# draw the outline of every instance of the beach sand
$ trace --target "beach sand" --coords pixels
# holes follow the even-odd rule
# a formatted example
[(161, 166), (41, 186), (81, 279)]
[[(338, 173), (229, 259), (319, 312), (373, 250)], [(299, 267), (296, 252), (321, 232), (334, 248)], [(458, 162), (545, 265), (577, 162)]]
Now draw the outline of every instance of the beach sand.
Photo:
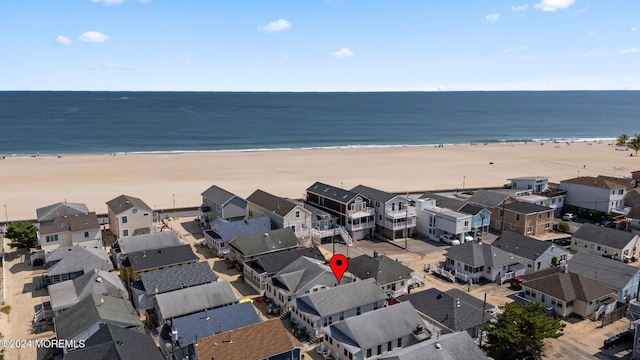
[[(630, 176), (630, 172), (640, 169), (640, 159), (625, 149), (614, 146), (612, 141), (574, 143), (531, 142), (527, 143), (396, 147), (313, 149), (299, 150), (149, 154), (85, 155), (41, 156), (36, 157), (24, 156), (8, 157), (0, 161), (0, 205), (5, 205), (9, 220), (34, 219), (36, 208), (63, 201), (85, 203), (92, 212), (107, 213), (106, 202), (121, 194), (139, 197), (154, 209), (172, 209), (174, 198), (176, 207), (196, 206), (201, 203), (201, 193), (214, 184), (245, 198), (258, 188), (283, 197), (301, 198), (309, 186), (318, 181), (348, 189), (361, 184), (392, 192), (479, 188), (502, 186), (509, 178), (527, 176), (549, 176), (552, 183), (579, 176), (615, 175), (619, 177)], [(4, 214), (0, 214), (0, 222), (5, 220)]]

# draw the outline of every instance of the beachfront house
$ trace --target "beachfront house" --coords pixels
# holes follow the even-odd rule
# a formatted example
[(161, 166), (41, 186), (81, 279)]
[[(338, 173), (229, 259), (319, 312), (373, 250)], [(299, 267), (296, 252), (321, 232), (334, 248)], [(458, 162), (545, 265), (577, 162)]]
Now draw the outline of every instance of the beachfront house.
[(364, 280), (338, 286), (301, 296), (291, 303), (292, 308), (291, 317), (295, 327), (300, 331), (304, 331), (312, 337), (316, 337), (324, 327), (353, 316), (357, 316), (386, 306), (387, 295), (377, 286), (374, 278)]
[(306, 190), (306, 201), (314, 206), (333, 214), (338, 217), (338, 223), (346, 228), (351, 238), (355, 240), (359, 240), (372, 237), (375, 224), (375, 210), (371, 205), (371, 200), (364, 195), (322, 183), (317, 182)]
[(548, 241), (543, 241), (528, 237), (521, 234), (509, 231), (506, 231), (490, 245), (500, 249), (512, 255), (520, 263), (526, 265), (525, 273), (529, 273), (555, 266), (565, 265), (569, 252), (565, 249)]
[(525, 301), (539, 302), (547, 308), (549, 315), (564, 318), (574, 314), (584, 319), (595, 313), (594, 320), (598, 320), (601, 315), (610, 313), (616, 308), (615, 291), (602, 285), (596, 281), (575, 273), (569, 272), (567, 266), (551, 268), (523, 275), (522, 290), (518, 296)]
[(139, 359), (142, 354), (145, 360), (161, 360), (165, 359), (159, 350), (151, 336), (145, 333), (124, 328), (107, 323), (100, 326), (100, 329), (86, 340), (83, 348), (74, 350), (64, 355), (64, 360), (108, 359), (115, 359), (119, 360), (132, 359)]
[(79, 215), (89, 213), (89, 211), (86, 205), (82, 203), (69, 203), (65, 201), (65, 202), (56, 203), (39, 208), (36, 209), (36, 218), (39, 226), (48, 225), (52, 225), (55, 219), (64, 216), (70, 216), (78, 214)]
[(503, 206), (510, 203), (518, 201), (510, 195), (495, 191), (481, 189), (476, 191), (467, 199), (467, 203), (486, 209), (491, 213), (489, 222), (491, 227), (497, 230), (503, 230)]
[(612, 214), (624, 214), (629, 211), (625, 207), (624, 198), (627, 191), (633, 188), (633, 183), (629, 180), (619, 180), (607, 177), (602, 177), (583, 176), (560, 181), (559, 189), (566, 191), (565, 205), (580, 217), (583, 213), (586, 217), (595, 213)]
[(348, 233), (338, 224), (336, 216), (311, 204), (298, 201), (293, 201), (297, 204), (301, 205), (311, 213), (311, 228), (312, 240), (315, 244), (319, 244), (333, 240), (335, 240), (344, 234), (348, 235)]
[(301, 205), (258, 189), (251, 194), (247, 199), (248, 203), (248, 214), (249, 218), (266, 216), (270, 219), (272, 228), (274, 229), (291, 228), (298, 237), (308, 236), (312, 220), (310, 211), (306, 209)]
[(183, 242), (178, 236), (175, 230), (132, 236), (125, 236), (118, 239), (111, 247), (111, 257), (118, 268), (121, 267), (122, 260), (126, 258), (129, 254), (142, 251), (149, 251), (174, 246), (178, 246), (183, 244)]
[(231, 261), (235, 261), (241, 265), (255, 259), (260, 256), (277, 252), (282, 251), (292, 250), (300, 247), (299, 241), (291, 228), (285, 228), (268, 231), (264, 233), (246, 235), (237, 237), (229, 242), (229, 252), (228, 257)]
[(102, 247), (102, 234), (99, 222), (95, 212), (88, 212), (86, 213), (65, 215), (59, 216), (52, 220), (41, 224), (37, 232), (38, 242), (41, 248), (47, 253), (62, 247), (78, 246), (91, 247)]
[(413, 269), (409, 268), (398, 261), (383, 255), (379, 255), (375, 250), (373, 256), (364, 254), (349, 260), (347, 271), (351, 272), (359, 279), (363, 280), (365, 279), (374, 278), (379, 287), (390, 297), (394, 298), (408, 294), (411, 288), (423, 285), (425, 280), (414, 273)]
[(154, 213), (150, 206), (140, 199), (129, 195), (121, 195), (107, 202), (109, 222), (109, 229), (116, 238), (146, 234), (154, 232)]
[(213, 185), (206, 190), (201, 194), (202, 198), (202, 205), (200, 206), (199, 213), (200, 222), (204, 229), (209, 229), (209, 223), (216, 219), (222, 219), (230, 221), (243, 220), (247, 215), (248, 204), (247, 200), (225, 190), (217, 186)]
[(383, 191), (363, 185), (358, 185), (349, 191), (364, 195), (371, 200), (370, 206), (375, 209), (375, 224), (377, 233), (387, 238), (393, 239), (410, 237), (414, 231), (416, 226), (416, 209), (407, 197)]
[(421, 198), (416, 201), (417, 213), (417, 224), (416, 231), (420, 234), (434, 241), (440, 241), (440, 235), (448, 235), (454, 239), (458, 239), (462, 244), (467, 239), (467, 234), (471, 233), (473, 216), (467, 213), (457, 211), (442, 207), (436, 206), (436, 199), (428, 198)]
[(174, 246), (151, 250), (146, 250), (130, 253), (122, 262), (122, 266), (120, 271), (121, 276), (125, 282), (129, 283), (134, 282), (139, 280), (142, 273), (160, 270), (171, 267), (186, 265), (197, 262), (199, 259), (193, 252), (192, 247), (188, 244)]
[(536, 204), (554, 209), (554, 216), (560, 216), (564, 203), (564, 199), (566, 195), (566, 191), (558, 189), (557, 184), (551, 187), (548, 181), (550, 177), (536, 176), (531, 177), (520, 177), (508, 179), (510, 182), (510, 189), (525, 190), (530, 191), (517, 197), (519, 201), (527, 202)]
[(237, 237), (254, 234), (262, 234), (271, 230), (271, 226), (270, 219), (265, 216), (260, 217), (231, 221), (220, 219), (213, 220), (209, 224), (210, 229), (203, 231), (204, 239), (204, 243), (219, 257), (224, 258), (230, 251), (228, 245), (230, 241)]
[(577, 231), (572, 234), (571, 251), (582, 251), (601, 256), (605, 256), (617, 260), (628, 261), (632, 258), (637, 257), (638, 243), (640, 240), (640, 235), (630, 232), (609, 228), (588, 223), (584, 223)]

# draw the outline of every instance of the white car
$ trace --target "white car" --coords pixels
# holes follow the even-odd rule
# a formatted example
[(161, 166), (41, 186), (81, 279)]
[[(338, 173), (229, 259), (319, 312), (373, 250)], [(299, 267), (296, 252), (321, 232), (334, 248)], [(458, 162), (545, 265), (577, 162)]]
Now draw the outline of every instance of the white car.
[(465, 242), (469, 242), (474, 240), (474, 237), (470, 234), (468, 234), (464, 236), (464, 238)]
[(574, 214), (570, 213), (567, 213), (563, 215), (562, 219), (566, 221), (571, 221), (576, 219), (576, 216)]
[(440, 241), (441, 241), (447, 244), (452, 245), (460, 245), (460, 241), (458, 239), (454, 238), (451, 235), (443, 234), (439, 236)]

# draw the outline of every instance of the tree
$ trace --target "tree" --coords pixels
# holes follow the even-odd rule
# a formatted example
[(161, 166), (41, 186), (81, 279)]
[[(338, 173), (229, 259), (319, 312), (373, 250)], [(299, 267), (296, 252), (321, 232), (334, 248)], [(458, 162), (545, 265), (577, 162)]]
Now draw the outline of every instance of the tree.
[(626, 145), (627, 141), (629, 140), (629, 136), (626, 134), (622, 134), (615, 140), (617, 140), (617, 144), (622, 146)]
[(488, 336), (488, 343), (487, 348), (495, 357), (506, 358), (512, 358), (518, 353), (525, 351), (531, 352), (539, 354), (544, 346), (544, 339), (549, 338), (557, 338), (563, 335), (563, 330), (566, 324), (554, 318), (547, 316), (547, 310), (542, 304), (534, 302), (520, 304), (512, 303), (501, 306), (503, 312), (498, 315), (495, 322), (491, 323), (486, 329)]
[(551, 266), (554, 267), (558, 267), (560, 263), (559, 262), (558, 258), (555, 256), (553, 256), (551, 260)]
[(557, 229), (562, 232), (568, 232), (570, 228), (568, 223), (564, 222), (565, 221), (560, 221), (557, 226)]
[(628, 147), (635, 151), (635, 155), (637, 156), (638, 155), (638, 151), (640, 151), (640, 138), (636, 137), (631, 143)]
[(37, 242), (37, 230), (36, 226), (31, 223), (27, 222), (13, 222), (8, 225), (5, 233), (5, 237), (12, 240), (10, 246), (15, 247), (21, 246), (25, 246), (30, 248), (36, 246)]

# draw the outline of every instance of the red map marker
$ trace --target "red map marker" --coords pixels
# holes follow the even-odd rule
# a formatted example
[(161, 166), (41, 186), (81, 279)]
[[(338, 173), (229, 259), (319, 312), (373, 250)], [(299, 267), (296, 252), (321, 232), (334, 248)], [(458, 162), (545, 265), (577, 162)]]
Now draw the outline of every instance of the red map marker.
[(335, 254), (330, 260), (329, 265), (333, 272), (336, 277), (338, 283), (339, 283), (343, 275), (346, 271), (348, 266), (348, 259), (344, 255), (340, 254)]

